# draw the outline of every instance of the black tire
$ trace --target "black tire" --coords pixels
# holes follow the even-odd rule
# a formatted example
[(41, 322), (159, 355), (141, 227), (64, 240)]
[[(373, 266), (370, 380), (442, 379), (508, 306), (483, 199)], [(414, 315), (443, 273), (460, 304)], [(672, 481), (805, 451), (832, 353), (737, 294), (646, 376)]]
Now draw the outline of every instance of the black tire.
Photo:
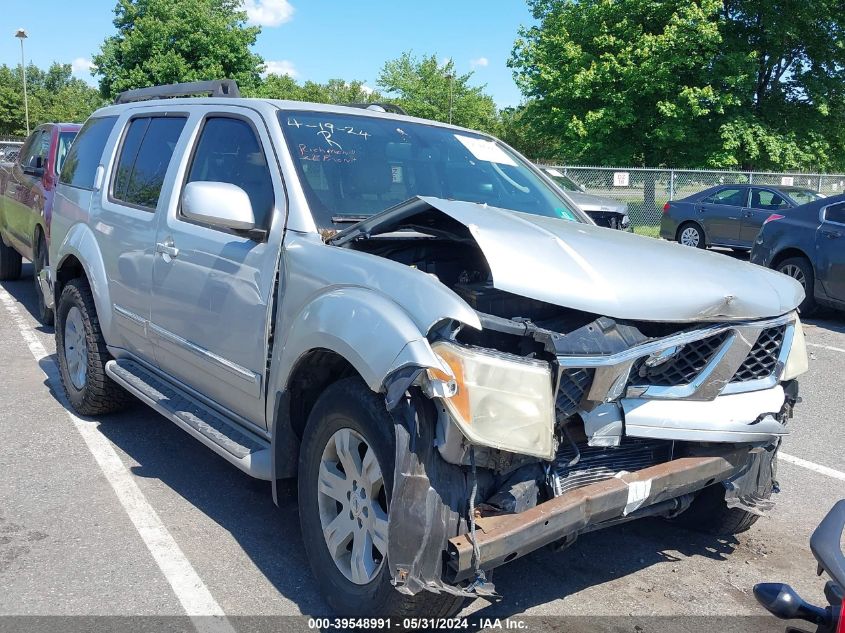
[(22, 257), (14, 248), (7, 246), (3, 243), (2, 238), (0, 238), (0, 281), (12, 281), (17, 280), (21, 277), (22, 263)]
[[(701, 249), (706, 249), (706, 237), (703, 228), (695, 222), (684, 222), (678, 229), (676, 235), (676, 241), (681, 244)], [(682, 240), (683, 233), (688, 230), (696, 233), (698, 237), (696, 244), (688, 243), (685, 244)]]
[(309, 417), (300, 451), (298, 486), (299, 511), (303, 542), (314, 575), (329, 606), (339, 615), (347, 617), (450, 617), (459, 611), (463, 603), (463, 598), (445, 594), (436, 594), (424, 591), (414, 596), (401, 595), (392, 585), (386, 560), (369, 584), (355, 584), (342, 573), (329, 552), (321, 525), (318, 492), (318, 477), (324, 449), (336, 432), (345, 428), (351, 429), (361, 436), (375, 453), (382, 472), (388, 506), (393, 483), (393, 471), (395, 460), (395, 442), (392, 418), (386, 410), (383, 398), (373, 393), (360, 378), (347, 378), (332, 384), (320, 396)]
[[(120, 410), (131, 400), (130, 394), (110, 379), (105, 372), (105, 364), (112, 358), (108, 351), (101, 332), (93, 296), (85, 279), (74, 279), (69, 281), (62, 291), (58, 306), (55, 333), (57, 354), (62, 385), (73, 409), (81, 415), (90, 416), (106, 414)], [(84, 341), (87, 353), (86, 374), (82, 388), (75, 386), (69, 372), (65, 343), (65, 330), (68, 314), (74, 307), (79, 310), (84, 331)]]
[(805, 298), (799, 306), (799, 309), (802, 315), (808, 316), (817, 311), (818, 305), (814, 296), (814, 271), (811, 262), (802, 256), (785, 259), (774, 268), (780, 272), (796, 279), (804, 287), (805, 293)]
[[(737, 534), (747, 531), (759, 519), (759, 515), (737, 508), (729, 508), (725, 500), (725, 486), (721, 483), (716, 483), (704, 489), (697, 495), (688, 509), (672, 520), (672, 522), (694, 531), (720, 536), (728, 536)], [(771, 483), (768, 488), (767, 499), (771, 494)]]
[(43, 235), (39, 234), (37, 241), (35, 243), (35, 248), (33, 266), (34, 272), (33, 276), (37, 299), (36, 309), (38, 318), (41, 323), (46, 326), (50, 326), (54, 324), (54, 310), (46, 306), (45, 300), (39, 280), (39, 273), (47, 266), (48, 258), (48, 252), (46, 242)]

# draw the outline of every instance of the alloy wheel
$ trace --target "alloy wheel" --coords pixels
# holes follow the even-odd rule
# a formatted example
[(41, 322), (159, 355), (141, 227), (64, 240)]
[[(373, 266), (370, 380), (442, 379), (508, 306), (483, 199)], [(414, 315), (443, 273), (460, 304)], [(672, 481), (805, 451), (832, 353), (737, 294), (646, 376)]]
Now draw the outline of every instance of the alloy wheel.
[(699, 231), (693, 227), (688, 227), (682, 231), (680, 238), (680, 243), (687, 246), (698, 247), (701, 241), (701, 236)]
[(806, 279), (804, 273), (799, 266), (792, 264), (787, 264), (780, 269), (780, 272), (796, 280), (806, 289)]
[(386, 558), (388, 526), (387, 503), (383, 474), (374, 450), (360, 434), (348, 427), (336, 431), (324, 448), (319, 470), (318, 489), (319, 515), (326, 545), (336, 565), (346, 578), (358, 585), (368, 584), (376, 577)]
[(88, 351), (82, 314), (78, 307), (74, 306), (69, 309), (65, 322), (64, 333), (64, 353), (68, 374), (73, 385), (76, 389), (81, 390), (85, 387), (87, 377), (88, 359)]

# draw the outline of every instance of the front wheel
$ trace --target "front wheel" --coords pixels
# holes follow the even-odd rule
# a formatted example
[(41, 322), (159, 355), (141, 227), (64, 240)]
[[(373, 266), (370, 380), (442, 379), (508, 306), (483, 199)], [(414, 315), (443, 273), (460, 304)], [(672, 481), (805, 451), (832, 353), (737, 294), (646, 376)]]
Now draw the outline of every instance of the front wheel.
[[(737, 507), (728, 507), (725, 497), (725, 486), (721, 483), (715, 483), (699, 492), (688, 509), (672, 520), (675, 523), (692, 530), (720, 536), (728, 536), (738, 534), (748, 530), (757, 522), (760, 516)], [(765, 498), (771, 497), (772, 487), (770, 482), (766, 489)]]
[(300, 451), (298, 493), (302, 537), (312, 570), (330, 607), (341, 616), (364, 617), (450, 616), (458, 611), (463, 601), (460, 597), (422, 592), (414, 596), (401, 595), (392, 585), (387, 562), (389, 505), (393, 481), (395, 442), (392, 418), (385, 409), (384, 401), (356, 377), (338, 381), (327, 388), (317, 401), (309, 417)]
[(130, 395), (105, 374), (105, 365), (111, 358), (101, 332), (92, 293), (84, 279), (73, 279), (63, 288), (56, 315), (56, 347), (61, 381), (65, 392), (74, 410), (83, 415), (98, 415), (113, 412), (122, 409), (130, 399)]

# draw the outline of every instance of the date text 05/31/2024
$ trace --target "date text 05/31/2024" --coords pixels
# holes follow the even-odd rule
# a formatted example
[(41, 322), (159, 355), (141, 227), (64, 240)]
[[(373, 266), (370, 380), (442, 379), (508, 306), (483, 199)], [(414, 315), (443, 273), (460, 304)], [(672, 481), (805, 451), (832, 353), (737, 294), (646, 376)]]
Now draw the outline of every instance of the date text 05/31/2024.
[[(472, 621), (468, 618), (404, 618), (401, 622), (401, 628), (407, 630), (461, 630), (470, 628), (477, 630), (497, 629), (504, 630), (523, 630), (527, 628), (527, 623), (520, 619), (481, 618)], [(376, 630), (398, 628), (400, 622), (391, 618), (310, 618), (308, 622), (309, 629), (334, 629), (363, 630), (372, 629)]]

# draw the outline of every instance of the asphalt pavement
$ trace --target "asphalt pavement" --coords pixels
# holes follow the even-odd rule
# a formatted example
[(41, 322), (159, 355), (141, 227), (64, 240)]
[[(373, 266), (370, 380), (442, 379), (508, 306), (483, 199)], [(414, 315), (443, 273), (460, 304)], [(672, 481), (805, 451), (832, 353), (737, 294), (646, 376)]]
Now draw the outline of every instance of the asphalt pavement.
[[(0, 282), (0, 615), (202, 615), (206, 608), (220, 617), (302, 614), (313, 616), (330, 615), (307, 565), (301, 541), (294, 487), (282, 492), (280, 509), (273, 506), (269, 484), (252, 480), (140, 403), (123, 413), (90, 421), (70, 415), (57, 379), (52, 328), (41, 327), (34, 316), (35, 293), (28, 264), (21, 282)], [(582, 615), (759, 615), (750, 589), (756, 582), (786, 580), (809, 599), (822, 600), (822, 585), (807, 543), (812, 530), (837, 499), (845, 497), (845, 413), (845, 315), (832, 313), (805, 323), (811, 371), (801, 380), (801, 402), (782, 450), (794, 460), (781, 459), (778, 476), (781, 488), (774, 511), (743, 535), (721, 539), (691, 532), (658, 520), (644, 520), (586, 535), (565, 551), (542, 550), (495, 571), (494, 582), (505, 600), (493, 605), (478, 599), (463, 611), (475, 617)]]

